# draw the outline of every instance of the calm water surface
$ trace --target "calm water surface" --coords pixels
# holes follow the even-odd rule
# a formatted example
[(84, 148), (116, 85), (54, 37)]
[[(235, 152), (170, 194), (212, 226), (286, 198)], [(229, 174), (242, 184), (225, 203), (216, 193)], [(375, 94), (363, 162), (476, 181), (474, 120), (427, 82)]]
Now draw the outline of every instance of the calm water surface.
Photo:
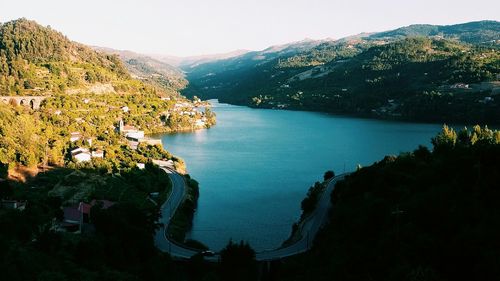
[(202, 130), (190, 133), (168, 134), (160, 136), (166, 149), (185, 159), (189, 173), (200, 182), (200, 196), (192, 230), (188, 237), (201, 241), (216, 251), (224, 247), (230, 239), (248, 241), (257, 250), (271, 249), (280, 245), (289, 235), (292, 223), (300, 217), (300, 203), (310, 186), (321, 177), (326, 170), (332, 169), (337, 173), (354, 170), (357, 164), (369, 165), (387, 155), (415, 149), (420, 144), (430, 146), (430, 138), (440, 131), (441, 125), (395, 122), (353, 118), (306, 112), (254, 109), (213, 102), (213, 109), (217, 115), (217, 125), (209, 130)]

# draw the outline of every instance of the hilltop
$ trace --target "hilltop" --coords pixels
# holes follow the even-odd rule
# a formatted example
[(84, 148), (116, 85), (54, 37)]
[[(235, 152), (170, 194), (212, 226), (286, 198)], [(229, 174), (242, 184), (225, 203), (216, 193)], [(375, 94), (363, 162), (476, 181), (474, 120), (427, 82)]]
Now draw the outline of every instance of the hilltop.
[(495, 21), (483, 21), (447, 26), (415, 25), (381, 33), (365, 33), (336, 40), (298, 42), (269, 48), (258, 52), (250, 52), (240, 56), (206, 63), (192, 68), (185, 68), (190, 85), (182, 92), (189, 96), (195, 95), (205, 98), (218, 98), (224, 102), (258, 107), (307, 110), (359, 115), (372, 117), (426, 121), (487, 122), (499, 123), (497, 95), (500, 91), (499, 72), (500, 66), (500, 23)]
[(132, 77), (140, 80), (168, 90), (172, 94), (176, 94), (187, 86), (188, 82), (185, 78), (185, 74), (178, 68), (169, 64), (146, 55), (124, 50), (118, 50), (102, 47), (94, 47), (92, 48), (106, 54), (116, 55), (121, 59), (125, 66), (131, 74)]
[(499, 39), (500, 26), (497, 21), (481, 21), (452, 25), (441, 26), (437, 25), (418, 24), (400, 28), (390, 31), (377, 33), (368, 37), (373, 38), (402, 38), (412, 36), (437, 36), (450, 39), (455, 39), (463, 42), (475, 44), (481, 44), (498, 43)]
[(126, 88), (126, 82), (130, 82), (130, 76), (126, 69), (116, 56), (105, 55), (97, 52), (84, 45), (71, 41), (64, 35), (47, 27), (40, 26), (36, 22), (25, 19), (14, 20), (0, 25), (0, 90), (3, 95), (46, 95), (54, 93), (64, 93), (71, 89), (89, 89), (96, 83), (106, 84)]

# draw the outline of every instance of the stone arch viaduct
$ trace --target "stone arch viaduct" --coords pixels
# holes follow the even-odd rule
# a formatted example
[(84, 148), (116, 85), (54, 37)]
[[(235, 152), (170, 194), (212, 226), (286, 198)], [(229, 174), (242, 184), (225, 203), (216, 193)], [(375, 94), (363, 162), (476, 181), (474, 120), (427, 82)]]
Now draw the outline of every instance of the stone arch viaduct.
[(8, 103), (13, 102), (18, 105), (28, 106), (33, 109), (39, 109), (40, 105), (43, 100), (47, 98), (46, 96), (0, 96), (0, 101), (4, 103)]

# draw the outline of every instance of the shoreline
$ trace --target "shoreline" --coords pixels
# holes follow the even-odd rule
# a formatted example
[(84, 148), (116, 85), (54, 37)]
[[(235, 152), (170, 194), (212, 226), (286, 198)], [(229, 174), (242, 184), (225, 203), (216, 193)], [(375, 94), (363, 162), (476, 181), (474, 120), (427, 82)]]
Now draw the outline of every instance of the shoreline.
[(376, 116), (369, 114), (358, 113), (336, 112), (329, 111), (323, 110), (317, 110), (305, 108), (288, 107), (286, 108), (278, 108), (274, 106), (256, 106), (251, 104), (243, 103), (234, 103), (224, 100), (220, 103), (227, 104), (237, 106), (243, 106), (254, 109), (274, 110), (283, 111), (288, 111), (307, 112), (323, 114), (339, 117), (352, 118), (356, 118), (370, 120), (375, 120), (405, 123), (426, 124), (438, 124), (442, 125), (445, 124), (453, 126), (464, 126), (464, 124), (468, 124), (465, 126), (472, 126), (478, 124), (485, 125), (489, 125), (493, 128), (500, 127), (500, 120), (495, 122), (493, 119), (491, 122), (464, 121), (456, 120), (451, 121), (441, 120), (443, 119), (430, 120), (414, 119), (407, 117)]

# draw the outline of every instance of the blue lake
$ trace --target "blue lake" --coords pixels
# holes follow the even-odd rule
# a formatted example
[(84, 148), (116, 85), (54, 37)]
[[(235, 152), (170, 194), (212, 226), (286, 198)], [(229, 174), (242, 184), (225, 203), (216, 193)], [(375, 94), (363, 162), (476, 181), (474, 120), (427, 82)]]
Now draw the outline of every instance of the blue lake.
[(420, 143), (430, 147), (430, 138), (440, 131), (442, 124), (427, 124), (385, 121), (336, 116), (318, 113), (256, 109), (213, 102), (213, 110), (217, 115), (217, 125), (210, 129), (187, 133), (161, 135), (163, 146), (169, 151), (185, 160), (188, 171), (200, 184), (200, 196), (192, 230), (188, 236), (204, 243), (214, 250), (223, 248), (231, 238), (236, 241), (246, 240), (257, 250), (271, 249), (279, 246), (290, 235), (291, 225), (300, 217), (300, 203), (313, 183), (321, 179), (326, 170), (333, 169), (337, 174), (354, 170), (358, 164), (365, 166), (381, 159), (386, 155), (414, 150)]

